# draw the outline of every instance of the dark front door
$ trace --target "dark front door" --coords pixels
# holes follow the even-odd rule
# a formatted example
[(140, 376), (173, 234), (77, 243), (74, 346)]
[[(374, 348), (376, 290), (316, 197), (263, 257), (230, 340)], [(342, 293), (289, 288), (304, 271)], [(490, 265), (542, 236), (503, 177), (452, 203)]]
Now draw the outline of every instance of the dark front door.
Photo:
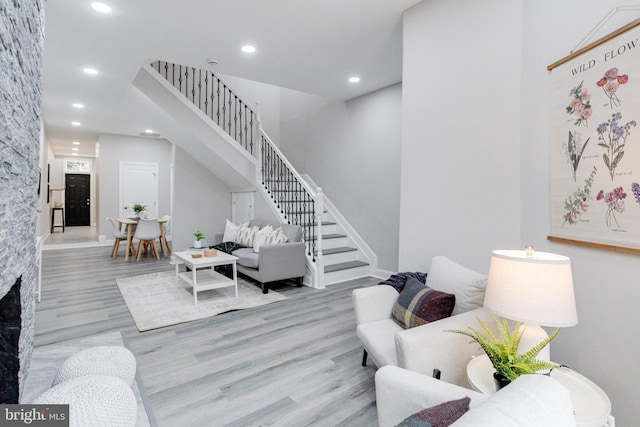
[(65, 183), (65, 212), (66, 226), (90, 226), (90, 175), (86, 174), (66, 174)]

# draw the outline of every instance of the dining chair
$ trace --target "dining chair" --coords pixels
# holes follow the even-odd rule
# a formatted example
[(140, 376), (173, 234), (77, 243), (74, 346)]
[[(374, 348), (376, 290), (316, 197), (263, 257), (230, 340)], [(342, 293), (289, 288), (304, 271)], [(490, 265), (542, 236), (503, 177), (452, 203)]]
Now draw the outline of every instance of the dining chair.
[(136, 260), (139, 261), (142, 253), (143, 247), (150, 246), (153, 255), (158, 259), (160, 259), (159, 253), (156, 245), (155, 240), (159, 238), (161, 234), (159, 224), (157, 219), (139, 219), (134, 236), (139, 242), (136, 254)]
[[(164, 232), (164, 236), (161, 236), (159, 240), (160, 242), (160, 246), (161, 248), (166, 247), (167, 251), (171, 253), (166, 237), (167, 234), (170, 229), (171, 217), (170, 215), (163, 215), (162, 220), (166, 222), (163, 225)], [(164, 242), (163, 240), (164, 237)]]
[(165, 228), (165, 234), (169, 229), (169, 225), (171, 220), (171, 216), (169, 215), (165, 215), (161, 218), (165, 221), (166, 221), (164, 226)]
[[(119, 222), (112, 218), (108, 217), (106, 219), (112, 224), (114, 235), (114, 244), (111, 253), (111, 257), (118, 257), (118, 251), (120, 242), (127, 242), (127, 232), (120, 230)], [(135, 255), (133, 248), (131, 245), (130, 250), (131, 255)]]

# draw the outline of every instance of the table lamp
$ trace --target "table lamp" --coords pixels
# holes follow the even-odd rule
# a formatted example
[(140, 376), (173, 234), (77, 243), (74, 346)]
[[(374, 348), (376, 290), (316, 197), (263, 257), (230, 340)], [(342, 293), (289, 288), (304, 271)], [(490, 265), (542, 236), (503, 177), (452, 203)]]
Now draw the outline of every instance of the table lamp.
[[(484, 306), (494, 313), (504, 318), (524, 323), (525, 329), (518, 350), (519, 355), (524, 353), (548, 337), (548, 333), (540, 326), (555, 327), (565, 327), (577, 324), (577, 316), (570, 261), (568, 257), (554, 254), (534, 251), (532, 247), (528, 246), (523, 250), (497, 250), (492, 252)], [(550, 348), (548, 344), (539, 354), (537, 358), (541, 360), (550, 361)]]

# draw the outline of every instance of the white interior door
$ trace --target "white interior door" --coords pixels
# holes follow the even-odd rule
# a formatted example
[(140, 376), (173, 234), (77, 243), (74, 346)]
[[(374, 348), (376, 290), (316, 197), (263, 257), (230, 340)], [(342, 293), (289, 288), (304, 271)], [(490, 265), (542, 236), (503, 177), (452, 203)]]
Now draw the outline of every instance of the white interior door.
[(235, 224), (240, 224), (254, 219), (254, 192), (239, 192), (237, 193), (232, 193), (232, 222)]
[(126, 162), (120, 162), (120, 212), (124, 215), (133, 212), (131, 206), (135, 203), (140, 203), (146, 206), (146, 210), (151, 218), (158, 218), (158, 208), (157, 204), (158, 194), (158, 167), (157, 163)]

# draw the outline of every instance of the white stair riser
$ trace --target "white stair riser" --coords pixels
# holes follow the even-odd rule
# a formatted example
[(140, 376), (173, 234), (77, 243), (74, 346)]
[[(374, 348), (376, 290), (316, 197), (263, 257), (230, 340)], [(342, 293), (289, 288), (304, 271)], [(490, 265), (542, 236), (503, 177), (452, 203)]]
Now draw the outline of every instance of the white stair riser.
[[(323, 224), (322, 226), (322, 230), (323, 234), (339, 234), (339, 232), (337, 230), (337, 226), (336, 224), (326, 225)], [(314, 227), (314, 229), (316, 228), (318, 227)]]
[[(328, 225), (323, 225), (322, 228), (323, 235), (330, 234), (345, 234), (340, 230), (336, 224), (332, 224)], [(313, 227), (312, 227), (314, 234), (317, 235), (317, 227), (315, 226)]]
[(333, 254), (324, 254), (323, 256), (325, 265), (329, 265), (334, 264), (351, 261), (358, 260), (363, 260), (359, 256), (359, 251), (354, 251), (344, 252)]
[(370, 274), (370, 266), (364, 266), (360, 267), (348, 269), (327, 273), (324, 274), (325, 280), (325, 285), (328, 285), (367, 276)]
[(349, 246), (347, 237), (340, 237), (342, 238), (323, 239), (322, 242), (322, 248), (324, 249), (342, 247)]

